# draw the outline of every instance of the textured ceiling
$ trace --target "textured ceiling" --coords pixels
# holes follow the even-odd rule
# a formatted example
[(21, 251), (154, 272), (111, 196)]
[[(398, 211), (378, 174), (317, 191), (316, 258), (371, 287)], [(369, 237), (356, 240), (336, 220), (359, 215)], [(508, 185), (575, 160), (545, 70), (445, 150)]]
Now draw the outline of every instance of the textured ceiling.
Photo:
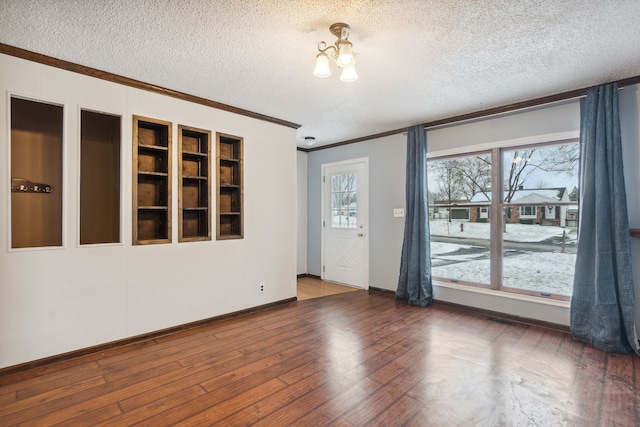
[[(297, 131), (297, 144), (304, 147), (304, 136), (316, 136), (317, 145), (329, 144), (461, 114), (640, 75), (640, 0), (501, 0), (399, 1), (171, 0), (0, 0), (0, 42), (303, 125)], [(350, 24), (359, 80), (353, 83), (342, 83), (335, 68), (332, 76), (321, 80), (312, 75), (317, 43), (324, 40), (331, 45), (335, 40), (327, 28), (336, 21)]]

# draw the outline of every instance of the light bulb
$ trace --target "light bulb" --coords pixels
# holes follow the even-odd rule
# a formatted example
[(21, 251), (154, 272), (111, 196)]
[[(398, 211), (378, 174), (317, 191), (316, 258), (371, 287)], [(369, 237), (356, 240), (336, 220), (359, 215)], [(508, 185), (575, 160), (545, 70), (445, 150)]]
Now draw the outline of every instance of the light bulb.
[(337, 61), (337, 66), (341, 68), (348, 67), (355, 65), (355, 60), (353, 55), (352, 46), (350, 42), (345, 40), (340, 43)]
[(357, 80), (358, 78), (355, 68), (355, 66), (351, 66), (347, 67), (344, 67), (341, 74), (340, 79), (344, 82), (352, 82)]
[(331, 75), (328, 57), (324, 52), (320, 52), (316, 58), (316, 64), (313, 73), (317, 77), (323, 78)]

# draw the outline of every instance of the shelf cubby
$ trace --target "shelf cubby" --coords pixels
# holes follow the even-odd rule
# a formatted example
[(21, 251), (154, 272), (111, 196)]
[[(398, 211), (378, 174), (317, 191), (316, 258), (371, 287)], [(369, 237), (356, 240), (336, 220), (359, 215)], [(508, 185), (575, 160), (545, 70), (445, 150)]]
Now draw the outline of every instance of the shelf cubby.
[(63, 246), (63, 106), (14, 97), (10, 97), (11, 177), (11, 248), (58, 247)]
[(243, 238), (243, 138), (235, 136), (218, 133), (216, 146), (217, 186), (217, 224), (216, 235), (218, 240)]
[(210, 205), (211, 135), (211, 131), (180, 125), (178, 129), (179, 173), (179, 238), (179, 242), (211, 240), (211, 212)]
[(121, 117), (103, 113), (86, 110), (81, 110), (81, 142), (80, 215), (80, 244), (119, 243), (121, 238), (120, 233), (121, 200), (120, 183), (121, 169), (120, 165), (121, 149)]
[(133, 116), (133, 154), (134, 158), (133, 213), (133, 244), (171, 243), (171, 141), (172, 123), (166, 121), (137, 116)]

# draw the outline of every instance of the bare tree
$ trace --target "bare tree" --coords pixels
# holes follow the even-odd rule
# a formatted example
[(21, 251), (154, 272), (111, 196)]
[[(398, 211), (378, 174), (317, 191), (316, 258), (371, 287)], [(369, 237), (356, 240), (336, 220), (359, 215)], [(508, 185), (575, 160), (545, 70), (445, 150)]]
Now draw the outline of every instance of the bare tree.
[[(509, 165), (505, 164), (505, 174), (504, 201), (508, 203), (512, 200), (517, 190), (522, 189), (525, 182), (538, 166), (534, 163), (532, 163), (532, 157), (536, 153), (536, 149), (532, 149), (521, 151), (517, 150), (513, 152), (513, 157)], [(505, 157), (505, 163), (508, 161)]]
[(462, 158), (457, 165), (457, 171), (467, 200), (471, 200), (473, 196), (479, 193), (484, 194), (488, 201), (490, 200), (491, 180), (491, 162), (490, 155), (479, 155)]
[[(505, 182), (504, 189), (504, 201), (507, 203), (511, 202), (517, 191), (524, 189), (524, 186), (528, 179), (537, 172), (544, 172), (543, 179), (538, 176), (539, 182), (538, 188), (542, 188), (547, 176), (552, 175), (576, 175), (579, 159), (579, 148), (578, 144), (562, 144), (521, 150), (514, 150), (512, 156), (505, 155), (504, 178)], [(507, 213), (505, 208), (503, 226), (503, 232), (506, 232)]]
[[(579, 157), (579, 146), (572, 143), (521, 149), (510, 151), (505, 151), (503, 171), (504, 187), (504, 202), (510, 203), (518, 191), (524, 188), (525, 184), (535, 177), (538, 188), (542, 188), (550, 179), (554, 182), (553, 175), (576, 175)], [(431, 177), (435, 183), (434, 195), (441, 204), (453, 205), (461, 200), (468, 202), (472, 200), (475, 195), (484, 194), (484, 201), (491, 201), (492, 173), (491, 154), (481, 154), (434, 161), (428, 163)], [(450, 209), (449, 220), (452, 219)], [(506, 217), (504, 222), (506, 228)]]
[[(545, 172), (549, 174), (556, 174), (575, 175), (577, 171), (579, 159), (579, 146), (576, 144), (561, 144), (559, 145), (547, 146), (540, 148), (534, 148), (522, 150), (514, 150), (512, 156), (505, 155), (504, 177), (505, 183), (504, 189), (505, 193), (504, 198), (504, 202), (510, 203), (517, 191), (523, 188), (528, 179), (536, 172)], [(544, 177), (540, 182), (545, 182)]]
[[(436, 200), (439, 204), (451, 205), (459, 201), (464, 195), (462, 188), (463, 184), (459, 172), (459, 166), (460, 160), (456, 159), (448, 159), (435, 161), (428, 163), (429, 172), (432, 176), (432, 181), (437, 185), (433, 193)], [(450, 223), (452, 219), (452, 212), (449, 207), (449, 221)]]

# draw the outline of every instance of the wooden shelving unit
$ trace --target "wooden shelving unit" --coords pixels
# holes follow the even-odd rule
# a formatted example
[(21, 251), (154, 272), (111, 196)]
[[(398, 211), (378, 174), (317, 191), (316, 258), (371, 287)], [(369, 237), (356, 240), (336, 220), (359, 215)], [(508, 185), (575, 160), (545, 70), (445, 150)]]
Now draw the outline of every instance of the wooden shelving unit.
[(133, 116), (133, 123), (133, 234), (133, 244), (171, 243), (171, 143), (172, 123), (165, 121), (137, 116)]
[(179, 242), (211, 240), (210, 228), (211, 220), (210, 197), (210, 149), (211, 135), (210, 131), (179, 125), (178, 130), (179, 154), (179, 192), (178, 196), (179, 204)]
[(217, 224), (216, 235), (218, 240), (243, 238), (243, 138), (231, 135), (216, 133), (216, 162), (218, 170), (217, 177)]

